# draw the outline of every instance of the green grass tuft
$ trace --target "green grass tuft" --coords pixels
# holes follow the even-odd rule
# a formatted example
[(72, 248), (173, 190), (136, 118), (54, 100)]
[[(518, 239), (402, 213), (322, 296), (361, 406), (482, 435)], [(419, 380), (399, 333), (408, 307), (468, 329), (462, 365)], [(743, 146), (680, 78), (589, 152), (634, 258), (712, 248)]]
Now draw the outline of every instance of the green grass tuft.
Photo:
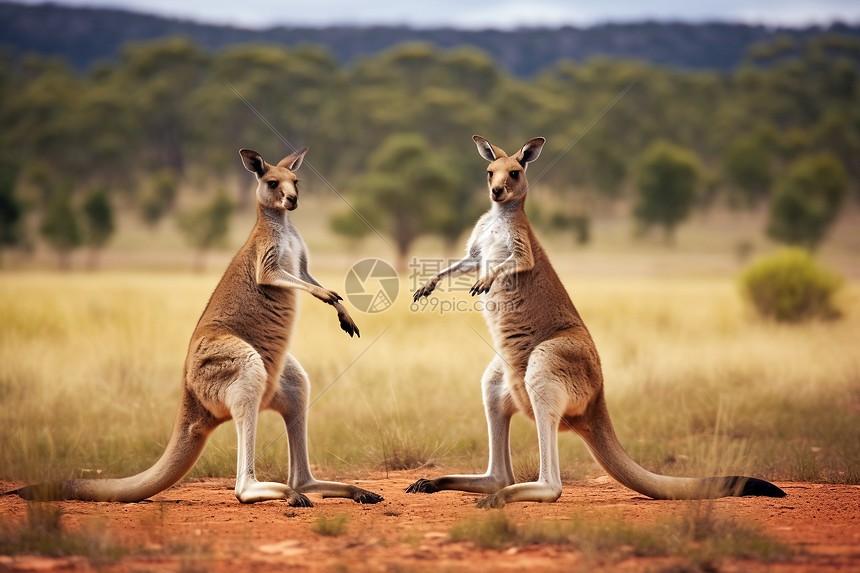
[(335, 537), (345, 534), (349, 518), (347, 514), (339, 514), (329, 518), (320, 515), (311, 525), (311, 529), (313, 532), (324, 536)]
[(519, 534), (519, 528), (509, 520), (505, 512), (499, 511), (480, 518), (473, 518), (453, 524), (449, 531), (450, 536), (453, 541), (469, 541), (482, 548), (500, 549), (517, 544), (521, 541)]

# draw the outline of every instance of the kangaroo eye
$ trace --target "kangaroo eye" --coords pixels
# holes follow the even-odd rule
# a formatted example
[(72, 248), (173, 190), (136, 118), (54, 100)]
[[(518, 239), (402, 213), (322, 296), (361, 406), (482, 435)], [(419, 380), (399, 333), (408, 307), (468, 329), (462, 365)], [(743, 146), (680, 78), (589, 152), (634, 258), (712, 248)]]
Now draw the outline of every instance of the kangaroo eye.
[(279, 182), (276, 180), (271, 180), (267, 182), (269, 188), (274, 190), (275, 189), (278, 187)]
[(487, 171), (487, 175), (488, 179), (492, 178), (493, 172), (491, 171)]
[(509, 174), (512, 179), (517, 179), (519, 175), (520, 172), (518, 171), (513, 171), (509, 172)]

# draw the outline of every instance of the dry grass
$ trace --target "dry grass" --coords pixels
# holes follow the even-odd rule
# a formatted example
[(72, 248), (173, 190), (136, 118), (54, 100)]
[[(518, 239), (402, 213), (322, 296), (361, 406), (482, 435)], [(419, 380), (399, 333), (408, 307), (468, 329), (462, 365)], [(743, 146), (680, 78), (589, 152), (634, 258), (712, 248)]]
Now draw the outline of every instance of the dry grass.
[(452, 541), (468, 541), (481, 548), (501, 549), (513, 546), (554, 545), (570, 545), (589, 558), (621, 560), (632, 555), (644, 557), (680, 557), (697, 570), (718, 570), (718, 563), (726, 558), (756, 559), (763, 561), (785, 560), (791, 556), (791, 550), (783, 544), (763, 534), (759, 529), (716, 514), (709, 504), (697, 503), (691, 505), (680, 515), (664, 518), (651, 525), (634, 525), (614, 517), (591, 518), (575, 515), (568, 520), (515, 522), (510, 519), (505, 511), (494, 512), (455, 523), (449, 530)]
[[(860, 298), (856, 284), (848, 284), (839, 303), (845, 314), (840, 320), (802, 325), (780, 325), (754, 318), (743, 306), (731, 279), (567, 278), (566, 283), (602, 354), (610, 411), (620, 438), (633, 458), (652, 470), (674, 474), (751, 473), (765, 478), (860, 483), (860, 436), (856, 431), (860, 409)], [(129, 474), (147, 467), (158, 458), (172, 428), (187, 340), (219, 275), (192, 276), (185, 273), (122, 273), (66, 274), (9, 272), (0, 274), (0, 436), (0, 478), (14, 480)], [(438, 464), (483, 471), (488, 451), (479, 380), (493, 353), (475, 331), (488, 338), (479, 313), (414, 313), (404, 292), (392, 309), (372, 316), (353, 311), (363, 338), (351, 340), (341, 332), (331, 309), (306, 296), (292, 351), (310, 375), (316, 400), (310, 411), (310, 454), (320, 476), (357, 475), (367, 470)], [(258, 461), (259, 472), (268, 479), (286, 479), (288, 464), (282, 420), (270, 413), (261, 418), (259, 450), (278, 440)], [(230, 476), (235, 470), (236, 439), (232, 423), (217, 430), (192, 476)], [(562, 465), (568, 480), (600, 473), (578, 438), (566, 433), (560, 440)], [(513, 425), (512, 448), (520, 472), (529, 473), (537, 448), (533, 424), (520, 415)], [(342, 290), (342, 274), (321, 273), (320, 279), (331, 288)]]
[(46, 504), (33, 503), (28, 505), (27, 517), (22, 524), (0, 523), (0, 555), (35, 554), (56, 557), (83, 555), (96, 567), (113, 563), (119, 560), (131, 551), (114, 542), (99, 523), (93, 523), (78, 531), (69, 531), (63, 525), (62, 512), (59, 508)]

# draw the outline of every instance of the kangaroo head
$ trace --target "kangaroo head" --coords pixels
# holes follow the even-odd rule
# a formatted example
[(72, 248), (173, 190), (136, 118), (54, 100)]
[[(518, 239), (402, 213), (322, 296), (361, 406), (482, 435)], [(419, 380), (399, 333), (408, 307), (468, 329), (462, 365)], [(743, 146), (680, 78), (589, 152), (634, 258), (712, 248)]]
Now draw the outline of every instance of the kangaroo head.
[(256, 175), (258, 182), (256, 193), (258, 203), (262, 206), (270, 209), (291, 211), (297, 207), (298, 197), (298, 180), (294, 172), (298, 170), (309, 147), (303, 148), (287, 156), (275, 165), (271, 165), (265, 162), (258, 152), (244, 148), (239, 151), (245, 168)]
[(503, 150), (493, 145), (483, 137), (476, 135), (473, 138), (482, 157), (490, 162), (487, 169), (487, 178), (491, 201), (502, 203), (523, 198), (526, 194), (528, 185), (525, 176), (527, 165), (538, 158), (545, 141), (542, 137), (533, 138), (524, 144), (517, 155), (512, 157), (507, 155)]

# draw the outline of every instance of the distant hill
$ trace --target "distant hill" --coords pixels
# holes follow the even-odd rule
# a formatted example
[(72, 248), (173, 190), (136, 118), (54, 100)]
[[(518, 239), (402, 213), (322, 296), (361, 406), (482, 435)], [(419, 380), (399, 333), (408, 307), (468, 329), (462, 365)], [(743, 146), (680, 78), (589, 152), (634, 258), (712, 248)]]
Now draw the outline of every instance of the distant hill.
[(827, 28), (777, 29), (739, 24), (719, 23), (690, 24), (649, 22), (626, 24), (607, 24), (584, 28), (531, 28), (508, 31), (489, 30), (413, 29), (406, 27), (379, 27), (275, 28), (260, 30), (202, 24), (113, 9), (65, 7), (52, 4), (30, 5), (0, 2), (0, 45), (19, 53), (31, 52), (61, 57), (80, 69), (86, 69), (94, 62), (114, 57), (125, 43), (178, 35), (187, 37), (210, 49), (217, 49), (235, 43), (258, 42), (288, 45), (310, 43), (326, 45), (340, 62), (348, 62), (363, 55), (375, 53), (405, 41), (427, 41), (445, 48), (468, 44), (485, 50), (512, 72), (520, 76), (529, 76), (563, 58), (582, 60), (599, 55), (648, 61), (659, 64), (691, 69), (731, 70), (741, 62), (747, 49), (754, 44), (784, 33), (800, 38), (831, 32), (860, 36), (860, 26), (836, 24)]

